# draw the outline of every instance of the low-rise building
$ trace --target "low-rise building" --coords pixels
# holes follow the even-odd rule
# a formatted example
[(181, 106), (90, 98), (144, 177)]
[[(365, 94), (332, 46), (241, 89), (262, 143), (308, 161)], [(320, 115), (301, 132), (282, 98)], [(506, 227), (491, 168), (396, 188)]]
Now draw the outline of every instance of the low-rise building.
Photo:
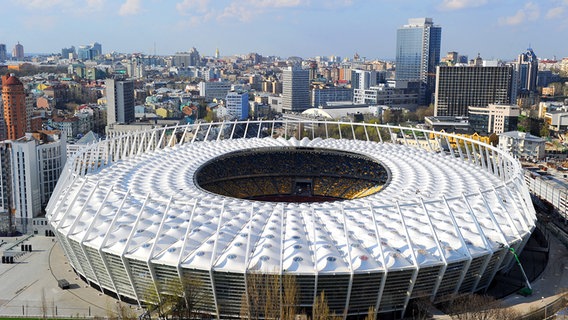
[(499, 134), (505, 132), (517, 130), (518, 119), (520, 112), (520, 107), (516, 105), (510, 105), (490, 104), (485, 107), (475, 107), (471, 106), (468, 108), (469, 118), (469, 123), (473, 130), (481, 134), (488, 134), (495, 133)]
[(499, 134), (499, 148), (509, 152), (514, 156), (520, 159), (529, 160), (539, 160), (545, 158), (545, 146), (546, 140), (539, 137), (534, 136), (529, 133), (517, 131), (512, 131)]

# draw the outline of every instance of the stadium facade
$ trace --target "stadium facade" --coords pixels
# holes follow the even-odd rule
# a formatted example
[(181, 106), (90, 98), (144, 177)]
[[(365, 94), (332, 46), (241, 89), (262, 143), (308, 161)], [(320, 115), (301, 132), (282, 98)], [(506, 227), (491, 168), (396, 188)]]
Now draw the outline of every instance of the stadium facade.
[(480, 142), (443, 133), (389, 126), (333, 122), (252, 121), (198, 124), (133, 133), (96, 143), (69, 161), (47, 207), (47, 216), (74, 270), (92, 285), (108, 293), (143, 304), (149, 295), (171, 293), (171, 285), (189, 279), (198, 279), (204, 299), (200, 301), (199, 310), (219, 318), (239, 317), (252, 274), (293, 275), (298, 288), (297, 310), (308, 312), (319, 294), (324, 291), (331, 311), (347, 317), (365, 314), (372, 305), (379, 312), (402, 315), (413, 299), (442, 301), (458, 294), (485, 291), (497, 272), (511, 267), (513, 257), (508, 249), (522, 250), (535, 226), (535, 214), (519, 162), (507, 153)]

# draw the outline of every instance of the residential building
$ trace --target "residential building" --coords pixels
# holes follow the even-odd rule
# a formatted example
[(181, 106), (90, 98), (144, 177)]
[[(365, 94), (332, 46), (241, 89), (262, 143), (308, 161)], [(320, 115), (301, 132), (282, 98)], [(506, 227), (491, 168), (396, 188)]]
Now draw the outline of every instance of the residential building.
[(359, 89), (363, 90), (368, 89), (372, 86), (376, 86), (378, 81), (377, 80), (377, 72), (373, 70), (374, 71), (358, 70), (351, 70), (351, 86), (353, 90)]
[(249, 115), (249, 96), (247, 92), (236, 91), (232, 91), (227, 94), (225, 108), (226, 106), (228, 116), (232, 119), (236, 119), (240, 120), (247, 119)]
[(172, 60), (172, 65), (175, 66), (179, 67), (200, 66), (201, 64), (201, 58), (199, 53), (195, 47), (194, 47), (188, 52), (178, 52), (173, 55)]
[(284, 70), (282, 78), (283, 80), (282, 91), (282, 107), (284, 112), (302, 112), (310, 107), (309, 80), (309, 71), (305, 70), (298, 66), (292, 66)]
[(435, 116), (468, 116), (468, 107), (484, 107), (490, 104), (499, 104), (503, 105), (512, 104), (516, 101), (516, 90), (514, 72), (514, 67), (510, 65), (487, 64), (485, 65), (479, 65), (437, 66), (436, 73)]
[(394, 108), (402, 108), (411, 110), (415, 110), (418, 106), (418, 95), (417, 90), (413, 90), (412, 88), (408, 88), (407, 83), (403, 81), (399, 81), (397, 85), (388, 83), (384, 83), (365, 89), (355, 89), (353, 95), (353, 102), (357, 104), (380, 105), (385, 105)]
[(205, 97), (205, 100), (209, 102), (215, 99), (224, 99), (227, 95), (231, 89), (232, 85), (229, 81), (217, 80), (219, 81), (199, 82), (199, 95)]
[(24, 47), (18, 42), (14, 47), (12, 53), (12, 58), (15, 60), (23, 60), (25, 55), (24, 54)]
[(441, 35), (442, 27), (434, 25), (432, 18), (415, 18), (409, 19), (408, 24), (397, 30), (396, 61), (396, 80), (418, 81), (420, 83), (419, 94), (419, 105), (427, 105), (431, 102), (434, 91), (435, 78), (434, 80), (435, 70), (440, 60)]
[(328, 102), (347, 101), (353, 101), (353, 89), (345, 87), (331, 86), (325, 86), (321, 87), (318, 87), (311, 89), (311, 106), (314, 107), (325, 106)]
[(27, 128), (28, 128), (28, 121), (26, 111), (26, 96), (22, 82), (17, 77), (7, 74), (9, 75), (2, 76), (2, 90), (3, 112), (5, 127), (5, 139), (14, 140), (24, 136)]
[(489, 134), (494, 133), (499, 134), (505, 132), (513, 131), (517, 130), (518, 118), (520, 114), (520, 107), (516, 105), (508, 105), (490, 104), (485, 107), (475, 107), (471, 106), (468, 108), (469, 112), (469, 123), (474, 131), (480, 134)]
[(74, 46), (72, 46), (68, 48), (62, 48), (61, 51), (61, 57), (64, 59), (72, 59), (76, 54), (76, 50)]
[(557, 110), (546, 112), (544, 116), (545, 122), (554, 130), (558, 132), (566, 132), (568, 129), (568, 113), (565, 108)]
[(6, 61), (8, 57), (7, 56), (7, 52), (6, 45), (1, 43), (0, 44), (0, 62), (2, 62)]
[(9, 141), (0, 142), (0, 235), (8, 235), (11, 230), (12, 222), (13, 202), (11, 170), (11, 150)]
[(76, 116), (71, 117), (64, 117), (66, 118), (58, 117), (54, 117), (48, 120), (47, 124), (52, 128), (60, 131), (62, 135), (66, 136), (67, 140), (71, 141), (81, 132), (80, 130), (81, 126), (80, 122), (80, 118)]
[(134, 122), (135, 118), (134, 105), (135, 105), (134, 92), (134, 85), (133, 81), (120, 78), (105, 79), (107, 104), (107, 125), (117, 123), (121, 123), (125, 124)]
[(544, 158), (545, 154), (545, 146), (546, 140), (532, 135), (530, 133), (515, 131), (508, 132), (505, 132), (499, 135), (499, 148), (509, 152), (514, 156), (521, 159), (532, 160), (539, 160)]
[(53, 191), (66, 160), (66, 142), (65, 135), (61, 135), (57, 130), (28, 133), (23, 137), (11, 143), (12, 190), (13, 190), (15, 208), (14, 223), (16, 230), (22, 233), (27, 233), (32, 224), (32, 219), (41, 215)]

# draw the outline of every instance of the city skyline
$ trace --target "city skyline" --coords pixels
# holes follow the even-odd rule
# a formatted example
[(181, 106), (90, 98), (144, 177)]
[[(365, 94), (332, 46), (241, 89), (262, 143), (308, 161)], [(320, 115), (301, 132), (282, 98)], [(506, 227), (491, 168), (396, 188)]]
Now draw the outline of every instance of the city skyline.
[(561, 58), (567, 54), (560, 41), (544, 35), (560, 34), (568, 29), (568, 0), (521, 1), (505, 0), (459, 0), (403, 1), (381, 0), (365, 2), (361, 0), (308, 1), (292, 0), (250, 0), (242, 1), (180, 0), (173, 2), (157, 0), (126, 0), (120, 1), (96, 0), (14, 0), (4, 5), (5, 12), (10, 12), (0, 30), (0, 43), (4, 43), (10, 51), (18, 41), (24, 46), (26, 53), (59, 53), (61, 48), (97, 42), (102, 43), (104, 52), (139, 52), (149, 54), (168, 55), (196, 47), (202, 55), (213, 56), (218, 47), (222, 56), (255, 52), (265, 55), (310, 57), (333, 55), (352, 58), (355, 53), (368, 59), (395, 59), (396, 29), (413, 17), (432, 17), (435, 23), (443, 28), (441, 52), (454, 51), (473, 57), (479, 53), (486, 59), (514, 59), (530, 45), (539, 58)]

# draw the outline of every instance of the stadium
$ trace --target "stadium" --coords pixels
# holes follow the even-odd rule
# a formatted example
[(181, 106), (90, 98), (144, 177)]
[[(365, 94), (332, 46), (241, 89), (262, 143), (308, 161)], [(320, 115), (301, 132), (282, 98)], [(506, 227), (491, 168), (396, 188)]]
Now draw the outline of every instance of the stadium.
[(347, 319), (365, 315), (370, 306), (386, 317), (401, 317), (411, 302), (421, 298), (440, 303), (457, 295), (485, 291), (498, 271), (507, 270), (512, 264), (511, 248), (520, 253), (535, 227), (535, 213), (519, 162), (507, 153), (477, 141), (448, 134), (413, 128), (358, 123), (297, 121), (248, 121), (241, 122), (203, 123), (124, 134), (93, 144), (68, 161), (47, 208), (47, 217), (74, 270), (92, 286), (108, 294), (144, 305), (151, 296), (172, 294), (176, 283), (197, 283), (202, 298), (196, 307), (202, 313), (224, 319), (240, 316), (244, 307), (250, 306), (255, 289), (250, 281), (260, 274), (275, 276), (280, 282), (280, 297), (284, 277), (293, 276), (297, 291), (293, 309), (300, 314), (309, 314), (316, 298), (324, 291), (330, 311)]

